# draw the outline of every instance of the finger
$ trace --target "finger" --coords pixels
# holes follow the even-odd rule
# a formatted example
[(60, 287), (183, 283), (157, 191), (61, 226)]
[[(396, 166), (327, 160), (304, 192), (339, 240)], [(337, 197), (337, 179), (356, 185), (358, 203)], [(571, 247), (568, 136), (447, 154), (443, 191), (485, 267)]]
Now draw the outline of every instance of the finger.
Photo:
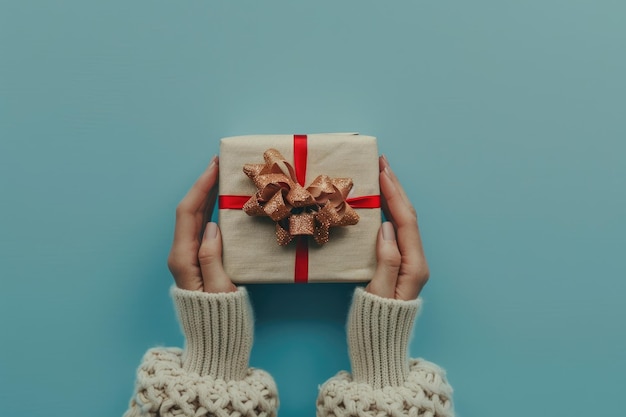
[(198, 253), (198, 258), (204, 285), (203, 284), (204, 291), (213, 293), (220, 292), (229, 292), (236, 291), (236, 288), (223, 269), (222, 258), (222, 253), (221, 234), (216, 223), (210, 221), (206, 226), (203, 238)]
[(396, 292), (396, 296), (402, 299), (408, 300), (416, 298), (424, 285), (428, 277), (428, 270), (418, 226), (416, 212), (389, 166), (386, 165), (380, 175), (381, 192), (391, 219), (396, 227), (398, 245), (402, 259)]
[[(410, 201), (404, 189), (401, 185), (395, 174), (391, 168), (387, 159), (385, 155), (381, 155), (379, 158), (379, 170), (381, 175), (386, 174), (391, 181), (392, 185), (398, 192), (401, 198), (407, 207), (414, 211)], [(381, 207), (386, 219), (391, 221), (396, 224), (393, 214), (390, 210), (387, 201), (384, 197), (381, 201)]]
[(390, 177), (390, 178), (400, 193), (406, 203), (410, 205), (410, 200), (407, 195), (404, 189), (401, 185), (397, 177), (393, 171), (385, 155), (381, 155), (379, 159), (379, 168), (380, 172), (386, 171)]
[(404, 199), (399, 190), (389, 176), (388, 173), (389, 167), (380, 175), (381, 191), (388, 210), (396, 228), (399, 248), (403, 256), (403, 262), (406, 261), (405, 254), (410, 255), (414, 253), (421, 255), (415, 261), (420, 261), (423, 256), (423, 248), (418, 225), (416, 212), (412, 205)]
[(377, 261), (377, 267), (372, 279), (366, 288), (367, 291), (378, 296), (388, 298), (395, 298), (396, 285), (401, 264), (401, 255), (399, 250), (397, 244), (394, 228), (391, 222), (384, 222), (379, 230), (376, 247)]
[[(207, 198), (204, 210), (203, 211), (203, 215), (202, 224), (206, 225), (206, 223), (211, 221), (213, 214), (214, 209), (218, 194), (218, 186), (213, 186), (209, 192)], [(200, 239), (203, 236), (199, 236)]]
[(203, 203), (201, 201), (202, 197), (214, 186), (217, 178), (217, 158), (214, 156), (206, 169), (176, 208), (176, 221), (173, 242), (168, 259), (168, 266), (178, 286), (185, 289), (201, 289), (202, 284), (198, 262), (199, 237), (203, 229), (202, 214)]
[[(184, 245), (186, 249), (190, 249), (189, 245), (193, 242), (197, 243), (204, 225), (203, 220), (204, 213), (210, 192), (215, 187), (218, 176), (218, 166), (217, 159), (215, 156), (207, 168), (194, 184), (179, 204), (176, 210), (176, 223), (175, 227), (173, 248)], [(190, 253), (189, 256), (194, 257), (196, 253)]]
[(218, 168), (219, 160), (217, 156), (214, 156), (206, 169), (197, 180), (188, 192), (181, 203), (184, 202), (190, 209), (201, 210), (205, 208), (206, 203), (210, 190), (216, 185), (218, 176)]
[(389, 165), (388, 161), (385, 155), (384, 154), (379, 157), (379, 172), (383, 171), (385, 167)]
[(379, 175), (379, 180), (383, 203), (384, 201), (387, 212), (384, 214), (392, 219), (396, 227), (405, 224), (413, 224), (417, 222), (415, 211), (399, 183), (392, 178), (393, 173), (388, 165)]

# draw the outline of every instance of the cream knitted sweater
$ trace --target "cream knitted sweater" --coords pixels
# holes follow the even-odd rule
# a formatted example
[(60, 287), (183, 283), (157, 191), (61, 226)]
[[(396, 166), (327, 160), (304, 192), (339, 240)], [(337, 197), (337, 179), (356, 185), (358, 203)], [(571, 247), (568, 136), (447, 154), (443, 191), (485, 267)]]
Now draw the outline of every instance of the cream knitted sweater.
[[(264, 371), (249, 367), (248, 362), (252, 344), (253, 324), (252, 313), (246, 289), (240, 286), (236, 292), (213, 294), (172, 288), (171, 292), (186, 341), (185, 349), (159, 348), (148, 350), (137, 372), (136, 389), (125, 417), (146, 416), (161, 417), (186, 416), (203, 417), (276, 416), (278, 405), (277, 389), (272, 377)], [(411, 416), (424, 417), (453, 416), (452, 391), (441, 368), (421, 359), (408, 359), (407, 350), (412, 327), (422, 300), (402, 301), (380, 298), (357, 287), (349, 315), (347, 328), (352, 374), (342, 371), (325, 383), (320, 389), (317, 401), (317, 417)]]

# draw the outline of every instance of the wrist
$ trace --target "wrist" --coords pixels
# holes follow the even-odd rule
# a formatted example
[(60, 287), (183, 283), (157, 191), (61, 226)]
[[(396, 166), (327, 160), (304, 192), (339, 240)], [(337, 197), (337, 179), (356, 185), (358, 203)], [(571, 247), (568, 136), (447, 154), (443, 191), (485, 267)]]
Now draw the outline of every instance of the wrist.
[(192, 372), (202, 375), (209, 375), (216, 379), (233, 380), (241, 380), (245, 375), (247, 371), (253, 335), (252, 320), (252, 311), (245, 288), (241, 287), (234, 292), (224, 293), (207, 293), (199, 291), (189, 291), (172, 286), (171, 292), (182, 330), (185, 337), (185, 350), (183, 356), (183, 369), (188, 372)]
[(348, 319), (348, 342), (353, 378), (355, 382), (367, 383), (375, 388), (381, 388), (385, 386), (399, 386), (406, 380), (409, 373), (408, 346), (414, 322), (421, 305), (421, 299), (406, 301), (384, 298), (370, 293), (361, 288), (357, 287)]

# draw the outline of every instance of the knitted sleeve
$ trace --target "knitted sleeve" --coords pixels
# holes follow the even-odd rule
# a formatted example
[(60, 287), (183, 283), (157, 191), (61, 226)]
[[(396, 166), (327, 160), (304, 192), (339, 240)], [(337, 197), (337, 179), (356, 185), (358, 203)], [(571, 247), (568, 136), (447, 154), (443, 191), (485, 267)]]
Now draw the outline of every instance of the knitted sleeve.
[(125, 417), (149, 416), (154, 417), (187, 416), (201, 417), (258, 416), (276, 416), (278, 401), (276, 385), (271, 376), (264, 371), (248, 367), (253, 335), (252, 311), (245, 288), (239, 287), (236, 292), (211, 294), (197, 291), (188, 291), (173, 287), (171, 293), (186, 342), (185, 349), (171, 348), (153, 348), (146, 353), (138, 370), (135, 391)]
[(415, 318), (421, 306), (421, 299), (410, 301), (404, 301), (382, 298), (357, 287), (348, 319), (347, 329), (352, 374), (342, 371), (325, 383), (320, 389), (317, 401), (317, 417), (413, 416), (444, 417), (454, 417), (452, 401), (452, 389), (446, 380), (445, 371), (434, 364), (421, 359), (409, 359), (407, 353), (410, 336)]

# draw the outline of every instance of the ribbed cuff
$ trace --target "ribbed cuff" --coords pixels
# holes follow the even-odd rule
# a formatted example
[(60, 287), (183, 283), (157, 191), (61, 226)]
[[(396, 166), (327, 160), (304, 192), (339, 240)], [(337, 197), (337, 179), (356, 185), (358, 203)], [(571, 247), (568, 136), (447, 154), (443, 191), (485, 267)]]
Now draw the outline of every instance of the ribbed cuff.
[(348, 320), (348, 341), (353, 380), (357, 382), (366, 383), (377, 389), (387, 386), (399, 386), (406, 380), (409, 373), (409, 367), (407, 351), (412, 328), (417, 314), (421, 306), (421, 299), (410, 301), (404, 301), (379, 297), (367, 292), (362, 288), (356, 288)]
[(239, 287), (236, 292), (224, 293), (209, 293), (185, 290), (172, 286), (171, 293), (182, 329), (186, 339), (185, 351), (183, 357), (183, 367), (186, 371), (227, 381), (243, 379), (247, 371), (253, 336), (253, 324), (252, 311), (245, 288)]

